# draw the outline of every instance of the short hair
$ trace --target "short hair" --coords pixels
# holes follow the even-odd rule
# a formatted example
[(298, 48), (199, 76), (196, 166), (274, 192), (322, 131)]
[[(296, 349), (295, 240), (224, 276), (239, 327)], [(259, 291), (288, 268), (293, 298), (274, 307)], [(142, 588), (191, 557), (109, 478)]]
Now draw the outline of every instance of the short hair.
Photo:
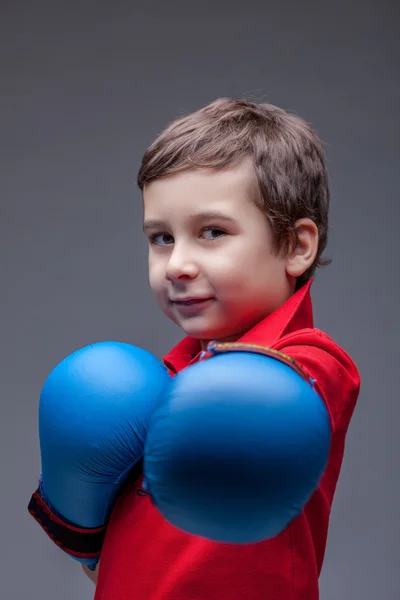
[(295, 222), (302, 218), (310, 218), (318, 227), (318, 250), (314, 263), (297, 281), (297, 289), (313, 276), (316, 268), (331, 263), (321, 257), (327, 245), (329, 200), (330, 194), (323, 144), (311, 126), (301, 118), (273, 105), (265, 103), (256, 104), (242, 99), (220, 98), (200, 109), (175, 120), (160, 134), (144, 153), (137, 179), (138, 186), (143, 191), (145, 184), (178, 172), (196, 168), (203, 168), (219, 170), (235, 166), (249, 158), (255, 174), (253, 198), (265, 215), (271, 227), (276, 252), (288, 252), (295, 242)]

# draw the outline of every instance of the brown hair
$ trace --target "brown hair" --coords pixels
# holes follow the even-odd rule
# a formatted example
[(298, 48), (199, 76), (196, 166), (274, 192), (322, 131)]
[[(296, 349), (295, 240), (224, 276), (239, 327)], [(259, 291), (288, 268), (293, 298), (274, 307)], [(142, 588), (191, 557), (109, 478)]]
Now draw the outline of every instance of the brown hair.
[(138, 175), (137, 182), (141, 191), (149, 181), (192, 168), (206, 168), (221, 169), (231, 167), (250, 157), (254, 170), (256, 183), (254, 200), (258, 203), (266, 216), (272, 229), (276, 252), (287, 251), (295, 241), (294, 226), (298, 219), (311, 218), (317, 226), (319, 234), (318, 252), (313, 265), (297, 280), (297, 288), (301, 287), (315, 272), (316, 267), (329, 264), (329, 260), (320, 258), (327, 245), (329, 197), (329, 186), (322, 143), (309, 124), (300, 118), (270, 104), (256, 104), (243, 100), (221, 98), (199, 110), (175, 120), (164, 130), (145, 152)]

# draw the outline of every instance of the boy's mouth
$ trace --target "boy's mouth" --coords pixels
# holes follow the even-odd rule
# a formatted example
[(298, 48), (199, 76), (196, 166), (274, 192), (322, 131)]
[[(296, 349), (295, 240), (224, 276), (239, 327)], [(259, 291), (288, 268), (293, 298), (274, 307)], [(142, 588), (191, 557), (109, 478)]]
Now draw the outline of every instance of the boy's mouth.
[(202, 298), (188, 297), (186, 298), (179, 298), (170, 300), (172, 304), (173, 304), (179, 307), (195, 307), (200, 306), (213, 299), (210, 297)]
[(183, 312), (186, 314), (188, 310), (190, 314), (194, 311), (200, 310), (208, 305), (207, 304), (213, 300), (210, 296), (206, 298), (195, 298), (191, 297), (185, 298), (176, 298), (170, 301), (172, 305), (176, 307), (179, 312)]

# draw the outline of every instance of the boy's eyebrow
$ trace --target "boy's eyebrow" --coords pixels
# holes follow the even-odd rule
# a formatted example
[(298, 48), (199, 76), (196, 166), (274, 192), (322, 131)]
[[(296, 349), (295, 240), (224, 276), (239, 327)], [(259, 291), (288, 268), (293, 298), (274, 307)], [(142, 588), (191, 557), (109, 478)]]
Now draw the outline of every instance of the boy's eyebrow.
[[(196, 213), (190, 217), (190, 221), (203, 221), (214, 220), (229, 222), (233, 224), (238, 223), (236, 219), (225, 214), (219, 211), (205, 211), (207, 212)], [(143, 228), (144, 232), (151, 229), (156, 229), (166, 227), (166, 225), (164, 221), (154, 219), (151, 219), (144, 221)]]
[(148, 230), (153, 229), (157, 229), (165, 227), (165, 223), (163, 221), (152, 219), (143, 222), (143, 231), (145, 232)]

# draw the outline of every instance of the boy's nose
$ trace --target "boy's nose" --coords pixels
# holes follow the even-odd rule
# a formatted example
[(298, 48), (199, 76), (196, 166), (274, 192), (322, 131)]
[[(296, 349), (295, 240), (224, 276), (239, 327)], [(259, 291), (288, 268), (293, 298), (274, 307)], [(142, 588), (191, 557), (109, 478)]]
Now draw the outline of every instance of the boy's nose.
[(187, 251), (181, 250), (178, 252), (174, 251), (171, 255), (167, 265), (166, 273), (166, 277), (168, 280), (175, 281), (181, 279), (192, 279), (198, 276), (199, 270), (195, 261), (190, 257), (188, 255)]

